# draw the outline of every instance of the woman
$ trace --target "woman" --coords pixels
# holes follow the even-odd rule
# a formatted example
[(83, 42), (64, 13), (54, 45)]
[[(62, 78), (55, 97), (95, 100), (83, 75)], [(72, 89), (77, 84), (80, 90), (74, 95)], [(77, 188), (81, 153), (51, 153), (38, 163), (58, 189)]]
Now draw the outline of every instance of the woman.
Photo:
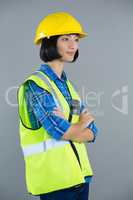
[(24, 81), (19, 88), (18, 93), (18, 99), (20, 122), (20, 140), (25, 160), (26, 178), (26, 183), (29, 194), (40, 196), (41, 200), (45, 199), (48, 200), (58, 199), (67, 200), (87, 200), (89, 195), (89, 184), (93, 175), (93, 173), (84, 143), (85, 142), (94, 142), (97, 130), (93, 117), (84, 106), (79, 95), (68, 78), (64, 70), (64, 63), (68, 63), (75, 62), (78, 57), (79, 39), (85, 37), (87, 34), (83, 32), (83, 30), (80, 24), (73, 16), (66, 12), (56, 12), (48, 15), (38, 25), (34, 42), (41, 45), (40, 52), (40, 58), (44, 63)]

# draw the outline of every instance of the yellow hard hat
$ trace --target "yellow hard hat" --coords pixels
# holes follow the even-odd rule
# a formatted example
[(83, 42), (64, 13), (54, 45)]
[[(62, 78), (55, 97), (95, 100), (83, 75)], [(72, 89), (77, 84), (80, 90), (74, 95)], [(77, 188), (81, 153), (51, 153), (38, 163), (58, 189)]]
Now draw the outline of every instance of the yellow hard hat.
[(70, 13), (64, 12), (56, 12), (48, 15), (41, 20), (36, 30), (35, 38), (34, 40), (34, 44), (40, 44), (42, 39), (46, 37), (48, 38), (51, 36), (67, 34), (71, 34), (74, 33), (79, 34), (79, 37), (82, 38), (88, 35), (88, 34), (83, 31), (82, 27), (77, 19), (74, 18)]

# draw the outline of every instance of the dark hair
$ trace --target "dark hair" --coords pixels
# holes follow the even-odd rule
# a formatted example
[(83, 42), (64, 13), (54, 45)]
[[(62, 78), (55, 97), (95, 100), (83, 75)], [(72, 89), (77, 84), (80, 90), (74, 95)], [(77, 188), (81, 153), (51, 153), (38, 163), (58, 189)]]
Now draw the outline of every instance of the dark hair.
[[(58, 36), (51, 36), (49, 39), (45, 38), (42, 39), (40, 51), (40, 59), (45, 62), (51, 61), (55, 59), (61, 58), (62, 57), (58, 52), (56, 44), (57, 44), (57, 40), (60, 35), (56, 35)], [(73, 61), (70, 62), (75, 62), (79, 55), (79, 51), (77, 50), (74, 56), (74, 57)]]

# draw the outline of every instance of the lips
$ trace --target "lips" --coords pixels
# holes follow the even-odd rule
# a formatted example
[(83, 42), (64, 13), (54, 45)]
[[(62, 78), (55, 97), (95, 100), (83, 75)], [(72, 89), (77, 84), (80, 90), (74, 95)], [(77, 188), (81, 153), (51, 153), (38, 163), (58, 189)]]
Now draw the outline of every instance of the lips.
[(68, 55), (74, 55), (75, 52), (67, 52)]

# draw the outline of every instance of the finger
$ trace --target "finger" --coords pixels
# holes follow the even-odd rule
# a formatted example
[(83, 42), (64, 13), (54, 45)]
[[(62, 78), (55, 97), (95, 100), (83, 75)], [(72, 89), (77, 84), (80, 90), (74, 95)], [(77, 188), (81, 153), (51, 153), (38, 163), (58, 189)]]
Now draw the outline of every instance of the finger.
[(62, 110), (58, 107), (54, 107), (54, 110)]
[(60, 111), (54, 110), (53, 113), (61, 114), (60, 113)]
[(82, 113), (86, 114), (90, 114), (90, 115), (92, 114), (88, 111), (89, 110), (85, 108), (82, 112)]
[(58, 110), (54, 110), (53, 112), (62, 114), (64, 113)]
[(60, 111), (56, 110), (52, 112), (55, 114), (59, 114), (58, 115), (64, 116), (64, 113)]
[(85, 107), (82, 112), (82, 113), (86, 113), (87, 111), (87, 109)]
[(85, 112), (85, 115), (90, 115), (91, 117), (91, 113), (89, 112)]
[(94, 121), (95, 119), (93, 117), (88, 120), (90, 121)]

